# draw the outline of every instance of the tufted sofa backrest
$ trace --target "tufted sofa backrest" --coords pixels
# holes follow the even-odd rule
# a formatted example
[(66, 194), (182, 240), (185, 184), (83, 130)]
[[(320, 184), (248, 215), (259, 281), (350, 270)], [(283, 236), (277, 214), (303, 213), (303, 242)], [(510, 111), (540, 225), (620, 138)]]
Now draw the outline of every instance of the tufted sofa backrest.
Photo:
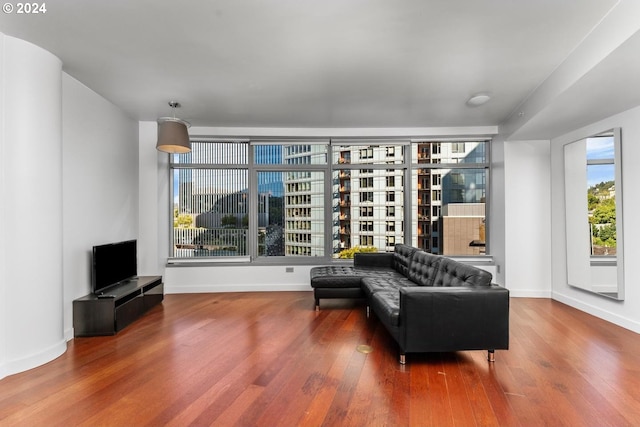
[(439, 267), (432, 286), (450, 287), (467, 286), (490, 286), (493, 274), (479, 268), (461, 263), (445, 257), (442, 257), (439, 263)]
[(434, 280), (436, 276), (440, 261), (443, 257), (422, 251), (417, 251), (413, 256), (410, 264), (408, 278), (412, 281), (421, 286), (433, 286)]
[(409, 266), (411, 262), (413, 256), (415, 252), (420, 250), (417, 248), (403, 244), (396, 244), (394, 250), (394, 256), (393, 265), (396, 271), (402, 274), (407, 278), (409, 274)]

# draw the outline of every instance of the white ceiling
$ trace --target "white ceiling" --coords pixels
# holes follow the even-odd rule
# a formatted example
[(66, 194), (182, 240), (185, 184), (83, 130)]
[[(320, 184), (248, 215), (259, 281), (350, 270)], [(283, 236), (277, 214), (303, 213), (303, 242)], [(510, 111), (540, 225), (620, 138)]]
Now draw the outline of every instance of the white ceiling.
[[(0, 32), (32, 42), (58, 56), (63, 61), (63, 70), (139, 120), (152, 120), (172, 113), (166, 102), (177, 99), (183, 106), (176, 114), (197, 126), (240, 127), (395, 127), (496, 126), (511, 118), (592, 32), (619, 1), (613, 0), (321, 0), (229, 0), (225, 1), (113, 0), (105, 1), (59, 0), (46, 3), (47, 13), (38, 15), (0, 14)], [(493, 99), (481, 107), (467, 107), (464, 102), (475, 93), (489, 93)]]

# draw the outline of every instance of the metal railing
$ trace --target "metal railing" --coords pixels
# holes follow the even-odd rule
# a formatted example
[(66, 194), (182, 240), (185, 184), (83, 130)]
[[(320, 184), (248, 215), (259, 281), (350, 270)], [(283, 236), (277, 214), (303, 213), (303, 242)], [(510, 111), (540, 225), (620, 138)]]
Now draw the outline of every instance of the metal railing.
[(173, 257), (182, 258), (200, 257), (221, 256), (243, 256), (247, 255), (247, 229), (227, 228), (218, 228), (214, 229), (202, 228), (174, 228), (173, 233)]

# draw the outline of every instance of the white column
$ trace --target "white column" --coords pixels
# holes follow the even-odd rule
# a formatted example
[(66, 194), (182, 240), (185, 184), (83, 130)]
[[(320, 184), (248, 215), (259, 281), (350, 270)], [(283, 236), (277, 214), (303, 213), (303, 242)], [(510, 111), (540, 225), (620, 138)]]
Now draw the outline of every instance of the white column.
[(50, 53), (32, 44), (0, 33), (0, 178), (0, 378), (43, 364), (57, 357), (66, 350), (63, 328), (62, 242), (62, 196), (61, 61)]

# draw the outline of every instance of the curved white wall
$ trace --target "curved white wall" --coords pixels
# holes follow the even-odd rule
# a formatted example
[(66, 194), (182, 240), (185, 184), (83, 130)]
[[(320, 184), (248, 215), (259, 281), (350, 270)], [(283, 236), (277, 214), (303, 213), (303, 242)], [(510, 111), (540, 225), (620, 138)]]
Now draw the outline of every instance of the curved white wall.
[(0, 197), (2, 201), (0, 214), (0, 378), (43, 364), (57, 357), (66, 350), (63, 328), (62, 247), (62, 196), (61, 61), (45, 50), (26, 42), (0, 33), (0, 119), (2, 123), (0, 130)]

